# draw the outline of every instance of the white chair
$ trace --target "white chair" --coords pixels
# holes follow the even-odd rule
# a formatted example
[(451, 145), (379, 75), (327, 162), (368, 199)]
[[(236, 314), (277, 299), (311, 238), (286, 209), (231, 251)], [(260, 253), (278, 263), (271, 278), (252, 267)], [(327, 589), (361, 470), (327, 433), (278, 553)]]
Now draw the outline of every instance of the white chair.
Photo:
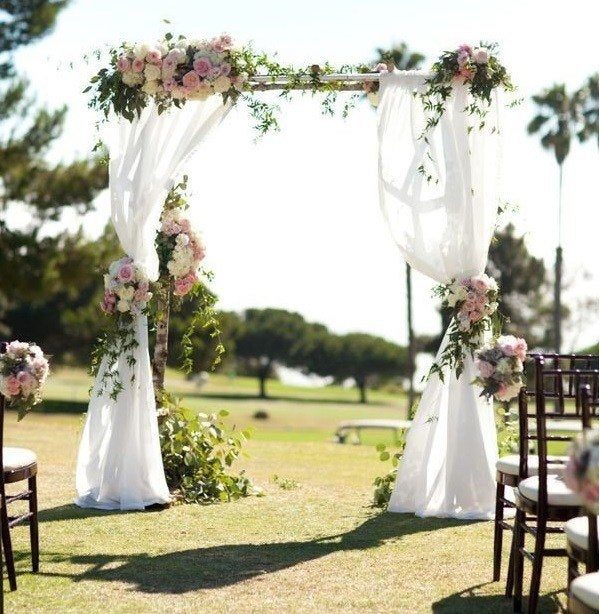
[(568, 612), (571, 614), (593, 614), (599, 612), (599, 598), (600, 592), (599, 588), (600, 582), (600, 574), (597, 572), (580, 576), (571, 583), (568, 606)]

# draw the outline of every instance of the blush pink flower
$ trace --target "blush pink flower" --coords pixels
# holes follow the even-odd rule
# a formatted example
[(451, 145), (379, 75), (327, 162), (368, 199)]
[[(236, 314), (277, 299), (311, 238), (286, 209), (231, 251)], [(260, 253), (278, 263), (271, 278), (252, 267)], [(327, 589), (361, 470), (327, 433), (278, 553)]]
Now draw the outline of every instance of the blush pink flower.
[(121, 281), (126, 283), (132, 281), (134, 277), (134, 267), (130, 264), (123, 264), (119, 269), (117, 274), (117, 278)]
[(212, 68), (212, 64), (208, 58), (200, 58), (195, 60), (193, 64), (194, 69), (198, 75), (202, 77), (206, 77), (210, 72)]
[(131, 63), (129, 59), (125, 56), (123, 55), (118, 58), (117, 63), (117, 65), (116, 63), (117, 69), (121, 72), (126, 72), (130, 70), (131, 70)]
[(174, 294), (178, 296), (183, 296), (187, 294), (192, 288), (192, 284), (185, 278), (175, 279), (174, 286)]
[(219, 67), (219, 69), (220, 75), (224, 76), (228, 76), (231, 72), (231, 65), (227, 62), (223, 62)]
[(494, 366), (488, 362), (483, 360), (477, 360), (476, 363), (476, 367), (479, 373), (480, 377), (486, 379), (492, 376), (495, 370)]
[(528, 349), (526, 341), (522, 338), (516, 338), (514, 346), (514, 354), (519, 360), (524, 361), (527, 355), (527, 349)]
[(146, 61), (153, 64), (158, 65), (163, 62), (162, 61), (162, 57), (160, 51), (156, 49), (152, 49), (154, 50), (150, 50), (146, 56)]
[(231, 36), (227, 34), (224, 34), (218, 37), (217, 37), (211, 41), (211, 46), (213, 50), (217, 53), (221, 53), (228, 50), (232, 48), (233, 44), (233, 41)]
[(198, 73), (194, 71), (189, 71), (183, 76), (182, 81), (184, 87), (189, 90), (194, 90), (200, 85), (200, 81)]
[(16, 396), (20, 393), (21, 385), (18, 379), (13, 375), (11, 375), (5, 379), (5, 388), (8, 396)]
[(457, 74), (459, 78), (462, 78), (463, 82), (464, 83), (471, 80), (473, 76), (473, 75), (472, 71), (467, 68), (461, 68), (458, 72)]
[(24, 370), (18, 373), (17, 378), (20, 384), (22, 393), (24, 396), (28, 396), (34, 393), (38, 385), (36, 378), (30, 373)]
[(388, 71), (388, 67), (386, 63), (380, 62), (374, 67), (375, 72), (383, 73), (387, 73)]
[(132, 71), (136, 73), (142, 73), (145, 67), (145, 63), (143, 59), (135, 58), (132, 63), (131, 66)]
[(163, 81), (163, 87), (165, 91), (170, 92), (175, 88), (177, 84), (174, 78), (171, 77), (164, 80)]

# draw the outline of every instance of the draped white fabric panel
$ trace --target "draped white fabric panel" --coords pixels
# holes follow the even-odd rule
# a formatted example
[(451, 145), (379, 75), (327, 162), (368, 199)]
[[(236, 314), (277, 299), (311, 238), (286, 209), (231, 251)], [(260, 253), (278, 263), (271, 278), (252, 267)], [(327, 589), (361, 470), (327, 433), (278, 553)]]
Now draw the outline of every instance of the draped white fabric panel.
[[(442, 117), (427, 140), (420, 138), (425, 120), (421, 101), (415, 93), (423, 90), (425, 77), (421, 74), (392, 73), (381, 77), (379, 115), (379, 179), (381, 208), (401, 254), (411, 266), (440, 283), (484, 272), (499, 203), (499, 180), (500, 153), (499, 132), (498, 102), (494, 99), (485, 128), (468, 130), (469, 123), (477, 123), (464, 112), (468, 102), (467, 87), (456, 86)], [(436, 375), (428, 381), (411, 428), (389, 507), (393, 512), (412, 512), (418, 515), (463, 518), (487, 518), (493, 516), (495, 487), (496, 435), (492, 404), (478, 396), (480, 390), (469, 383), (475, 378), (472, 358), (466, 357), (464, 374), (457, 380), (454, 373), (446, 372), (443, 383)], [(427, 172), (433, 176), (431, 182), (425, 179)]]
[[(78, 495), (76, 502), (80, 506), (107, 509), (140, 509), (155, 503), (166, 503), (169, 498), (161, 457), (148, 347), (147, 317), (141, 316), (135, 320), (135, 335), (138, 345), (133, 352), (136, 362), (131, 368), (122, 355), (117, 366), (124, 388), (115, 401), (109, 397), (110, 389), (99, 395), (100, 383), (107, 365), (102, 364), (92, 392), (77, 461), (76, 484)], [(219, 124), (230, 108), (230, 104), (224, 105), (220, 96), (213, 96), (204, 102), (191, 102), (181, 109), (159, 115), (154, 104), (146, 107), (140, 117), (131, 122), (121, 118), (112, 123), (107, 140), (110, 155), (109, 184), (111, 199), (111, 218), (124, 252), (154, 280), (158, 277), (158, 259), (154, 245), (163, 203), (168, 192), (187, 160), (213, 127)]]

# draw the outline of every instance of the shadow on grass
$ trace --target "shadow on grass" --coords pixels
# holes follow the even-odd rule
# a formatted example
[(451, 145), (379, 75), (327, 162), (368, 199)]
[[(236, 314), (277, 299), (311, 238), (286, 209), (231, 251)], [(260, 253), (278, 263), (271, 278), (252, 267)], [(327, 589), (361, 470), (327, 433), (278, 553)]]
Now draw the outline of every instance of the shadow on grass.
[[(43, 563), (66, 563), (88, 567), (81, 573), (56, 573), (43, 571), (47, 565), (42, 564), (42, 575), (66, 577), (76, 581), (89, 580), (107, 582), (123, 582), (144, 593), (180, 594), (203, 589), (212, 589), (232, 585), (259, 576), (272, 573), (339, 552), (367, 550), (380, 546), (389, 540), (395, 540), (414, 533), (432, 531), (465, 525), (464, 521), (416, 518), (412, 515), (380, 514), (369, 519), (354, 529), (345, 533), (310, 540), (260, 544), (249, 543), (224, 545), (172, 552), (155, 556), (144, 553), (129, 555), (90, 554), (69, 556), (45, 554)], [(53, 513), (60, 514), (60, 507)]]
[[(115, 515), (134, 514), (140, 513), (140, 510), (104, 510), (89, 508), (81, 508), (74, 504), (67, 504), (52, 508), (44, 509), (38, 512), (39, 523), (70, 520), (82, 520), (90, 518)], [(166, 506), (157, 505), (146, 508), (145, 512), (155, 512), (163, 510)]]
[[(512, 612), (512, 600), (507, 598), (503, 595), (486, 595), (478, 594), (478, 590), (490, 584), (481, 584), (451, 595), (432, 604), (432, 612), (436, 614), (479, 614), (484, 612), (487, 614)], [(538, 612), (543, 613), (565, 612), (558, 598), (559, 592), (540, 595), (538, 606)], [(527, 601), (525, 596), (523, 604), (527, 608)]]

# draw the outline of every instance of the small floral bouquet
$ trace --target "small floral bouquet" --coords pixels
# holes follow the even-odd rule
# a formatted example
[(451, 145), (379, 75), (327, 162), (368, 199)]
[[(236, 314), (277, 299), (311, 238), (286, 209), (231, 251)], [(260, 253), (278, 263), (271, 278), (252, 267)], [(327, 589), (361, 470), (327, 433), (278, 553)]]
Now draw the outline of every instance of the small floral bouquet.
[(453, 280), (448, 284), (438, 286), (433, 293), (441, 298), (443, 307), (452, 310), (452, 317), (449, 328), (449, 337), (448, 342), (438, 361), (434, 362), (430, 370), (430, 375), (436, 373), (443, 379), (443, 369), (446, 365), (455, 370), (457, 378), (462, 373), (464, 366), (464, 356), (466, 350), (472, 354), (483, 345), (485, 332), (489, 330), (498, 335), (501, 325), (501, 318), (497, 311), (498, 305), (498, 285), (494, 279), (485, 274), (459, 280)]
[[(368, 100), (373, 107), (377, 107), (379, 103), (379, 81), (365, 81), (363, 84), (363, 90)], [(364, 73), (378, 72), (379, 73), (385, 73), (389, 72), (389, 65), (383, 62), (379, 62), (374, 68), (364, 65), (358, 68), (359, 72)]]
[(523, 371), (523, 364), (526, 358), (527, 345), (524, 339), (508, 335), (498, 337), (493, 343), (475, 352), (475, 365), (477, 376), (473, 383), (479, 385), (483, 388), (481, 395), (489, 399), (493, 396), (500, 401), (506, 402), (517, 396), (523, 385), (522, 375)]
[(49, 365), (47, 359), (38, 345), (32, 343), (13, 341), (5, 345), (5, 353), (0, 353), (0, 392), (8, 401), (8, 405), (18, 410), (18, 420), (22, 419), (31, 407), (41, 402), (41, 389), (47, 377), (49, 370)]
[(476, 119), (479, 129), (483, 129), (487, 112), (492, 100), (492, 93), (495, 88), (501, 88), (506, 92), (513, 92), (515, 88), (511, 81), (508, 71), (500, 62), (497, 56), (497, 44), (480, 43), (476, 48), (464, 43), (455, 50), (444, 52), (432, 66), (431, 75), (426, 81), (426, 88), (420, 95), (427, 117), (426, 125), (420, 137), (427, 138), (427, 134), (440, 120), (445, 110), (445, 105), (452, 92), (455, 85), (468, 85), (470, 100), (465, 112)]
[(581, 498), (585, 507), (594, 514), (598, 515), (599, 483), (599, 435), (597, 429), (588, 429), (575, 438), (571, 447), (569, 459), (564, 471), (564, 477), (566, 485), (577, 493)]
[(101, 307), (105, 313), (111, 315), (116, 312), (122, 314), (139, 315), (146, 311), (147, 304), (152, 295), (149, 291), (149, 283), (147, 278), (141, 270), (135, 265), (130, 257), (124, 257), (110, 264), (108, 273), (104, 277), (105, 292)]
[(199, 280), (198, 273), (199, 266), (205, 255), (205, 247), (199, 234), (192, 230), (189, 220), (184, 215), (182, 208), (164, 209), (161, 219), (161, 226), (157, 241), (157, 245), (162, 265), (173, 279), (173, 293), (177, 296), (184, 296), (189, 293)]

